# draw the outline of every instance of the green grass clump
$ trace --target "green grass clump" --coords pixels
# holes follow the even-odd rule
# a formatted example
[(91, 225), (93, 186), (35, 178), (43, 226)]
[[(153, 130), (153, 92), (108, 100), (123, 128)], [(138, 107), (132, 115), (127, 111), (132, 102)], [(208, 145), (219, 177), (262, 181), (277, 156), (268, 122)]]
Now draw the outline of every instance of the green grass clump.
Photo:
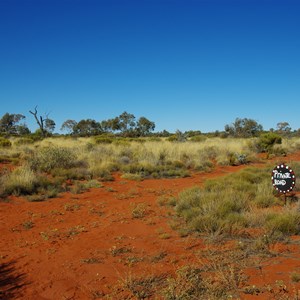
[[(248, 168), (236, 173), (220, 178), (206, 181), (203, 188), (196, 187), (188, 189), (180, 193), (176, 200), (176, 204), (175, 208), (178, 214), (184, 218), (191, 229), (199, 232), (216, 235), (235, 235), (244, 232), (246, 228), (263, 226), (264, 230), (269, 234), (274, 232), (286, 235), (298, 234), (300, 229), (300, 212), (295, 208), (288, 210), (278, 210), (269, 211), (274, 206), (280, 204), (280, 200), (275, 196), (270, 177), (270, 170), (266, 169)], [(269, 209), (266, 213), (260, 213), (261, 220), (257, 223), (253, 221), (258, 210)]]
[(265, 227), (269, 233), (269, 234), (273, 235), (274, 234), (280, 234), (284, 236), (287, 235), (295, 235), (300, 233), (300, 215), (298, 211), (293, 209), (288, 209), (278, 214), (270, 214), (267, 219), (266, 222)]
[(30, 201), (41, 201), (46, 199), (51, 198), (57, 197), (59, 193), (63, 190), (60, 180), (51, 180), (46, 177), (39, 174), (34, 171), (27, 165), (16, 168), (12, 171), (7, 173), (0, 178), (1, 187), (0, 190), (0, 197), (6, 197), (10, 195), (21, 196), (21, 195), (25, 196)]
[(29, 167), (25, 166), (26, 167), (21, 167), (16, 169), (2, 177), (1, 178), (1, 194), (4, 195), (24, 195), (33, 193), (39, 184), (39, 179), (36, 175)]

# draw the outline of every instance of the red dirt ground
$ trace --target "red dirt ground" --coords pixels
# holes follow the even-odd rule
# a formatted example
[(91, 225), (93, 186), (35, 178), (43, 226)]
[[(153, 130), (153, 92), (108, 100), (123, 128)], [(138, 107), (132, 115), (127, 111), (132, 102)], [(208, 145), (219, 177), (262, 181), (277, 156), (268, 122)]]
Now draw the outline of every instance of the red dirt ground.
[[(107, 293), (111, 293), (116, 284), (132, 274), (148, 275), (153, 274), (172, 274), (179, 266), (195, 262), (195, 252), (205, 248), (205, 244), (201, 239), (194, 237), (181, 237), (177, 231), (171, 229), (170, 223), (174, 220), (173, 209), (160, 206), (157, 202), (158, 197), (174, 195), (186, 188), (202, 184), (206, 179), (220, 176), (240, 170), (243, 166), (236, 167), (217, 167), (212, 173), (194, 174), (191, 178), (148, 180), (139, 182), (122, 179), (117, 173), (114, 182), (104, 182), (102, 187), (80, 194), (64, 193), (60, 197), (41, 202), (29, 202), (25, 199), (13, 197), (9, 203), (0, 202), (0, 294), (6, 299), (26, 299), (30, 300), (55, 299), (97, 299), (103, 299)], [(300, 253), (299, 238), (295, 236), (293, 244), (274, 246), (274, 252), (281, 255), (269, 259), (258, 268), (247, 269), (250, 285), (265, 286), (269, 284), (285, 296), (285, 283), (289, 292), (300, 287), (291, 281), (291, 274), (295, 272), (300, 273)], [(245, 295), (240, 299), (272, 299), (272, 290), (256, 295)], [(143, 218), (132, 218), (132, 212), (135, 206), (140, 203), (147, 212)], [(300, 153), (283, 158), (284, 162), (300, 161)]]

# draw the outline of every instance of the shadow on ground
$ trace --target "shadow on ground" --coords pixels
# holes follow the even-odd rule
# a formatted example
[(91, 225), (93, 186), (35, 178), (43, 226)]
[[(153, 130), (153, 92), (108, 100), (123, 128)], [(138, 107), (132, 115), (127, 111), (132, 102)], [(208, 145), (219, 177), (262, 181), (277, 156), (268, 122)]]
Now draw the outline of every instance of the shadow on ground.
[(21, 274), (17, 272), (17, 270), (15, 266), (16, 261), (9, 261), (11, 262), (1, 263), (0, 266), (0, 299), (5, 300), (14, 299), (21, 296), (21, 288), (29, 283), (25, 281), (25, 274)]

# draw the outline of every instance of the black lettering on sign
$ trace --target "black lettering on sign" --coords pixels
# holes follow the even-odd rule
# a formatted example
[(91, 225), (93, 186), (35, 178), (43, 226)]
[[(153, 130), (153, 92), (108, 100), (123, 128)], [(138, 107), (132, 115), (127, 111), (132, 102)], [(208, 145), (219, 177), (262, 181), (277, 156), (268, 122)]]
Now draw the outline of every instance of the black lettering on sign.
[(273, 169), (272, 174), (272, 183), (274, 187), (278, 192), (282, 193), (286, 193), (291, 192), (295, 185), (296, 178), (293, 170), (288, 166), (284, 164), (280, 164)]

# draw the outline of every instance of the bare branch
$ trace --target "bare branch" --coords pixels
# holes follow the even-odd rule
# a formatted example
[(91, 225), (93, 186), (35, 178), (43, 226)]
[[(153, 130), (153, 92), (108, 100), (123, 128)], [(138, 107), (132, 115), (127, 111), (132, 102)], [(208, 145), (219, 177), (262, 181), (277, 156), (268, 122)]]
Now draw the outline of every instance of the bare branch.
[(37, 105), (34, 110), (34, 112), (30, 111), (29, 111), (34, 117), (40, 129), (43, 136), (44, 137), (46, 136), (46, 132), (44, 128), (44, 124), (45, 120), (41, 115), (38, 119), (37, 113), (38, 115), (37, 109)]

